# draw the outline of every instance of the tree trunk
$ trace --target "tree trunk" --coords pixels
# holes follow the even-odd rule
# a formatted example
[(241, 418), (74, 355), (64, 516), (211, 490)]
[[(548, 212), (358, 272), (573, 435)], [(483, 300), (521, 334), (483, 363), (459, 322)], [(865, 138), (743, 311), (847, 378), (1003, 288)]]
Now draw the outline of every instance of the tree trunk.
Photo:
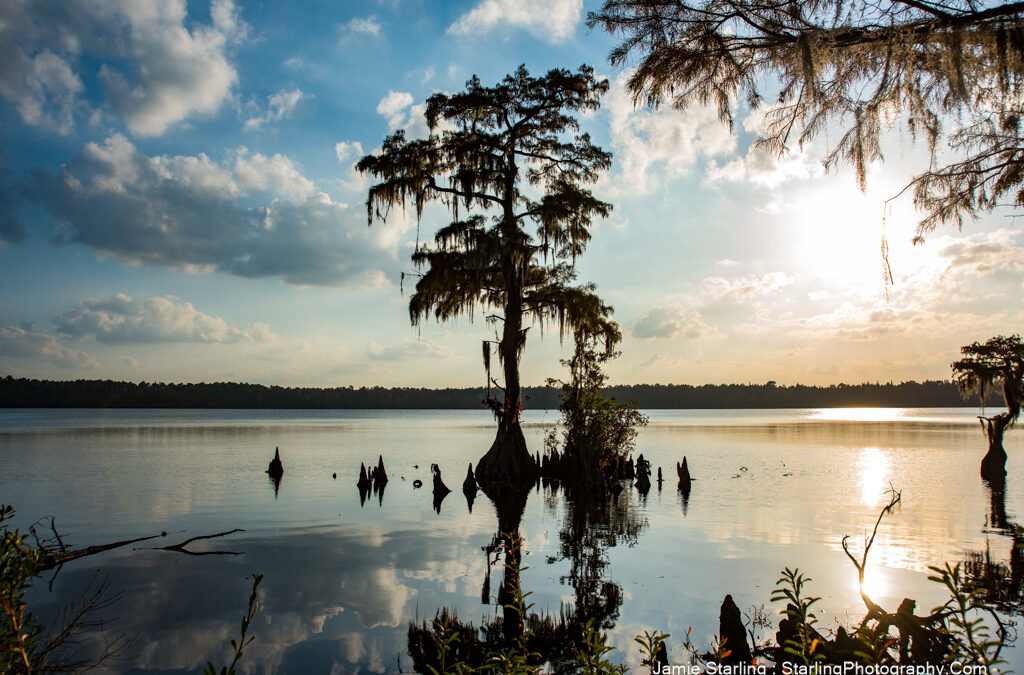
[(499, 348), (502, 354), (505, 380), (505, 396), (504, 407), (494, 442), (488, 451), (477, 463), (476, 475), (477, 481), (486, 492), (506, 486), (511, 487), (529, 484), (536, 480), (538, 470), (534, 459), (528, 451), (520, 423), (520, 387), (518, 367), (518, 359), (522, 337), (520, 330), (521, 317), (510, 319), (507, 311), (504, 336)]
[(981, 417), (982, 423), (985, 429), (988, 440), (988, 451), (981, 463), (981, 476), (990, 481), (1002, 481), (1006, 475), (1005, 466), (1007, 455), (1003, 446), (1003, 435), (1011, 420), (1009, 413), (1002, 413), (990, 418)]
[[(502, 338), (498, 347), (503, 367), (505, 398), (501, 417), (495, 440), (486, 454), (477, 462), (476, 480), (486, 492), (504, 485), (511, 486), (528, 484), (536, 481), (538, 468), (534, 459), (528, 452), (520, 424), (521, 400), (521, 388), (519, 370), (519, 359), (526, 339), (522, 329), (523, 307), (523, 272), (520, 264), (508, 250), (502, 261), (502, 269), (507, 291)], [(506, 236), (510, 241), (517, 235), (518, 231), (510, 200), (505, 206)], [(514, 181), (509, 181), (508, 194), (513, 194)]]

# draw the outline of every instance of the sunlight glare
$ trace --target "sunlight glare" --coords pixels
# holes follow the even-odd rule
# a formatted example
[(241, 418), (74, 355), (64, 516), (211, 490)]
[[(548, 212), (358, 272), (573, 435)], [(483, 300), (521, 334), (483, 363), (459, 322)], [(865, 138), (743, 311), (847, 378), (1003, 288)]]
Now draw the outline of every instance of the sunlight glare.
[(888, 588), (883, 568), (868, 566), (865, 570), (864, 580), (862, 588), (875, 601), (886, 595)]
[(904, 418), (906, 414), (906, 408), (866, 408), (826, 408), (815, 410), (811, 418), (816, 419), (832, 421), (877, 422), (883, 422), (898, 421)]
[(870, 285), (878, 285), (880, 274), (882, 226), (882, 208), (877, 201), (866, 199), (856, 191), (855, 186), (844, 186), (837, 190), (818, 190), (799, 199), (799, 215), (795, 224), (794, 251), (798, 258), (800, 267), (813, 276), (842, 287)]
[(795, 217), (790, 226), (791, 251), (798, 269), (823, 284), (846, 291), (853, 289), (870, 289), (876, 291), (882, 287), (882, 238), (888, 242), (890, 257), (903, 258), (911, 248), (912, 228), (917, 220), (909, 201), (901, 200), (887, 205), (887, 201), (903, 187), (888, 176), (875, 175), (870, 178), (868, 193), (862, 193), (848, 176), (840, 176), (800, 195), (792, 204)]
[(889, 473), (889, 461), (885, 454), (877, 447), (863, 448), (858, 461), (858, 469), (860, 476), (862, 502), (868, 506), (877, 506), (881, 504), (884, 498), (884, 492), (888, 488), (887, 477)]

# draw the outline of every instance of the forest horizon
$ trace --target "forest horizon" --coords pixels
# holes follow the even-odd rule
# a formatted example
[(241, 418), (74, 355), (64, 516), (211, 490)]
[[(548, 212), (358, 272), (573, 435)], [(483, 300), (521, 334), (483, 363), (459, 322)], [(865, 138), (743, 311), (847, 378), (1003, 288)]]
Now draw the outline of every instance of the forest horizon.
[[(54, 381), (7, 377), (0, 377), (0, 407), (146, 408), (355, 409), (484, 409), (482, 402), (486, 390), (482, 387), (431, 388), (396, 387), (284, 387), (245, 383), (139, 383), (98, 380)], [(823, 386), (765, 384), (655, 384), (609, 385), (602, 389), (604, 394), (622, 403), (632, 402), (642, 409), (751, 409), (869, 407), (980, 407), (977, 393), (964, 398), (951, 381), (897, 382), (827, 385)], [(560, 392), (555, 386), (523, 386), (524, 409), (558, 409)], [(989, 390), (986, 397), (986, 408), (1003, 405), (999, 392)]]

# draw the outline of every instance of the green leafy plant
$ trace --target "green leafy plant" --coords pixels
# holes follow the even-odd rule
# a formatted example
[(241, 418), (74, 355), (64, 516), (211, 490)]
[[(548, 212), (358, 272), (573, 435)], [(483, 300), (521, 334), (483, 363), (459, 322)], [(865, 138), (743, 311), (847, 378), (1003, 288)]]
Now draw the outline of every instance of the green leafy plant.
[(943, 614), (946, 618), (945, 626), (940, 630), (951, 638), (949, 651), (946, 656), (946, 662), (970, 663), (991, 667), (1004, 662), (1000, 655), (1003, 645), (1003, 640), (993, 635), (985, 617), (991, 618), (998, 626), (1000, 636), (1005, 633), (998, 615), (985, 603), (981, 590), (967, 587), (959, 565), (946, 563), (944, 567), (928, 567), (934, 573), (929, 579), (944, 585), (950, 593), (950, 600), (933, 610), (933, 614)]
[(244, 648), (251, 644), (255, 637), (247, 635), (252, 621), (259, 609), (258, 588), (263, 578), (262, 574), (255, 573), (251, 575), (252, 583), (251, 593), (248, 602), (247, 611), (241, 620), (240, 637), (237, 641), (232, 639), (230, 643), (234, 653), (230, 664), (218, 670), (212, 662), (208, 661), (204, 670), (204, 675), (236, 675), (236, 667), (243, 655)]
[(0, 673), (31, 673), (34, 669), (33, 653), (36, 647), (36, 639), (42, 628), (28, 612), (25, 597), (34, 577), (40, 572), (43, 551), (26, 543), (26, 538), (16, 529), (11, 529), (5, 524), (14, 517), (14, 509), (7, 505), (0, 505), (0, 585), (0, 606), (3, 612), (3, 623), (0, 627)]
[(642, 664), (647, 665), (653, 673), (658, 660), (659, 653), (666, 649), (665, 642), (671, 636), (667, 633), (651, 632), (644, 630), (643, 634), (635, 637), (633, 640), (639, 644), (642, 658)]
[(427, 670), (434, 675), (456, 674), (469, 672), (465, 664), (458, 659), (449, 665), (448, 661), (460, 638), (459, 634), (451, 618), (446, 611), (432, 622), (434, 629), (432, 637), (437, 656), (438, 667), (428, 664)]
[(797, 568), (791, 569), (787, 567), (783, 571), (771, 596), (772, 602), (785, 601), (787, 605), (785, 612), (788, 619), (793, 622), (795, 635), (780, 645), (786, 653), (795, 657), (807, 666), (821, 659), (825, 656), (821, 651), (821, 639), (814, 628), (817, 618), (811, 608), (821, 598), (804, 594), (804, 586), (812, 580), (804, 575)]
[(607, 644), (607, 638), (594, 624), (593, 618), (586, 623), (583, 629), (581, 644), (574, 647), (575, 663), (578, 672), (587, 675), (614, 674), (620, 674), (628, 672), (625, 666), (613, 664), (606, 656), (614, 649)]

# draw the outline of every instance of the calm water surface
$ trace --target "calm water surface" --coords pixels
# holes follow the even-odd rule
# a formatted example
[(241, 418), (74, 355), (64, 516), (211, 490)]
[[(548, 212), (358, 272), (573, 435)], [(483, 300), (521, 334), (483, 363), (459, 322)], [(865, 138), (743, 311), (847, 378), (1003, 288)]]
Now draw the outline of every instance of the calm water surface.
[[(32, 593), (29, 604), (45, 619), (78, 595), (98, 568), (121, 597), (110, 613), (109, 631), (135, 635), (126, 658), (110, 666), (112, 672), (197, 672), (208, 658), (223, 662), (248, 596), (248, 573), (262, 572), (264, 598), (242, 666), (243, 672), (396, 672), (413, 666), (406, 647), (409, 622), (433, 618), (442, 606), (479, 625), (493, 620), (502, 563), (490, 567), (484, 549), (498, 529), (494, 507), (481, 493), (471, 511), (459, 488), (467, 468), (489, 447), (495, 431), (488, 411), (0, 410), (0, 501), (16, 506), (21, 528), (52, 514), (68, 545), (80, 546), (167, 532), (160, 545), (235, 528), (246, 531), (193, 545), (195, 551), (226, 550), (242, 554), (194, 556), (152, 549), (120, 549), (68, 564), (48, 591), (49, 575)], [(1002, 506), (977, 475), (986, 444), (972, 409), (803, 409), (764, 411), (653, 411), (636, 447), (665, 472), (666, 483), (643, 498), (632, 488), (619, 496), (612, 521), (595, 527), (608, 546), (601, 554), (603, 579), (616, 584), (622, 598), (609, 633), (620, 660), (637, 663), (633, 635), (654, 628), (673, 634), (671, 660), (682, 660), (679, 640), (690, 626), (699, 645), (717, 632), (719, 605), (728, 592), (742, 609), (769, 604), (769, 597), (782, 568), (796, 566), (810, 576), (824, 626), (857, 621), (864, 615), (854, 570), (839, 547), (844, 534), (860, 538), (873, 525), (890, 483), (903, 491), (903, 507), (884, 522), (870, 559), (867, 583), (873, 597), (892, 612), (904, 596), (917, 597), (919, 614), (945, 599), (926, 568), (989, 550), (994, 560), (1007, 560), (1012, 543), (991, 521)], [(541, 488), (531, 493), (522, 520), (524, 584), (536, 611), (553, 613), (573, 604), (572, 561), (561, 544), (570, 508), (556, 491)], [(1006, 517), (1024, 513), (1024, 432), (1009, 432)], [(374, 462), (382, 453), (391, 479), (382, 500), (361, 504), (355, 482), (361, 462)], [(525, 426), (530, 450), (539, 450), (554, 413), (530, 412)], [(435, 461), (453, 490), (436, 513), (432, 505), (429, 465)], [(685, 455), (695, 480), (688, 501), (675, 492), (674, 465)], [(278, 445), (286, 473), (277, 492), (264, 472)], [(1008, 651), (1011, 668), (1024, 669), (1024, 648)]]

